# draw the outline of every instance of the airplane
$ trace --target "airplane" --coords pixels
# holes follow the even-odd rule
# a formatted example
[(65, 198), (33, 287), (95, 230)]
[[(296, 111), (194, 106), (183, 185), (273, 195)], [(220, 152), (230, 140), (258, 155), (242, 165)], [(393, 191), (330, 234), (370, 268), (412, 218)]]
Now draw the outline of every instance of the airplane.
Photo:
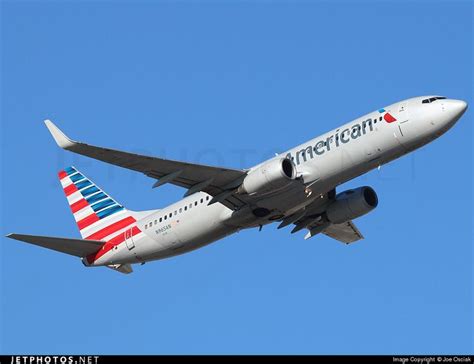
[(347, 244), (364, 239), (353, 220), (370, 212), (378, 205), (378, 196), (372, 187), (365, 186), (336, 193), (337, 186), (426, 145), (446, 132), (457, 122), (467, 109), (467, 102), (440, 96), (422, 96), (401, 101), (374, 111), (267, 160), (251, 168), (243, 170), (189, 163), (135, 154), (91, 145), (71, 140), (50, 120), (44, 121), (59, 148), (142, 173), (156, 180), (153, 189), (168, 183), (187, 189), (182, 200), (161, 209), (149, 211), (131, 211), (119, 203), (74, 167), (67, 167), (59, 172), (59, 178), (82, 239), (13, 234), (7, 237), (79, 257), (86, 267), (105, 266), (122, 273), (132, 273), (132, 265), (175, 256), (197, 249), (244, 229), (261, 227), (278, 221), (278, 229), (293, 224), (292, 233), (307, 229), (306, 240), (320, 233)]

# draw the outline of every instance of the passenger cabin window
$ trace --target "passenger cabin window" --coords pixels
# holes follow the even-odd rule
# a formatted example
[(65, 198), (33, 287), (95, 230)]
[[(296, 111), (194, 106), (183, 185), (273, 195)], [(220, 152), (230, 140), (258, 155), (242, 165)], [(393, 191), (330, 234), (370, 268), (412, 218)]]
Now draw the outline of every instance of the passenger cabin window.
[(184, 210), (187, 211), (187, 206), (186, 207), (185, 205)]
[(161, 224), (162, 221), (162, 217), (160, 217), (159, 221)]
[(197, 206), (197, 203), (199, 202), (195, 201), (194, 205)]
[(204, 200), (202, 199), (200, 201), (202, 204)]

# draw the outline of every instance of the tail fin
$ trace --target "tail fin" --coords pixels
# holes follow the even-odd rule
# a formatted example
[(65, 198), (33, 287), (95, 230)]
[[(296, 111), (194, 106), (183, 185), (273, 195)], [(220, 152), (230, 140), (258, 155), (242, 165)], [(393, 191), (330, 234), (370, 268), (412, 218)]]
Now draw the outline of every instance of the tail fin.
[(83, 239), (94, 240), (108, 240), (114, 235), (130, 225), (136, 222), (130, 211), (126, 209), (82, 174), (75, 167), (68, 167), (58, 173), (63, 189), (65, 193), (72, 212)]

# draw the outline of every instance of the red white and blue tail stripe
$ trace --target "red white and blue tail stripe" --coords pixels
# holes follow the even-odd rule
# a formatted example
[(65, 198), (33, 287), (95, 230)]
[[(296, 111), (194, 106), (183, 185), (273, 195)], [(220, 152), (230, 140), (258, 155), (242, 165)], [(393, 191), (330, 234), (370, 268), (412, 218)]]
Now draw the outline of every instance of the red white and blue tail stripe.
[(58, 173), (61, 183), (70, 207), (83, 239), (96, 240), (102, 240), (106, 243), (102, 249), (92, 257), (88, 257), (89, 264), (102, 256), (114, 246), (124, 242), (125, 231), (130, 230), (132, 235), (139, 235), (141, 232), (136, 225), (136, 220), (130, 211), (126, 209), (81, 173), (75, 167), (68, 167)]

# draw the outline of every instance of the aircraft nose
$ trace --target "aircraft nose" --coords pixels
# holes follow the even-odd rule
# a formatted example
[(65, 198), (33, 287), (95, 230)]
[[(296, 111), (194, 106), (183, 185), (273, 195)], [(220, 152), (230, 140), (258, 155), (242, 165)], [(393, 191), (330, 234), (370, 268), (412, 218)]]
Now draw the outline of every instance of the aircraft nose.
[(442, 112), (438, 115), (441, 117), (438, 125), (443, 128), (449, 128), (453, 126), (457, 122), (467, 109), (467, 104), (464, 100), (448, 99), (444, 99), (440, 104)]
[(458, 119), (463, 115), (467, 108), (468, 104), (464, 101), (463, 100), (449, 99), (450, 100), (446, 100), (445, 104), (448, 112), (452, 114), (453, 118), (457, 120)]

